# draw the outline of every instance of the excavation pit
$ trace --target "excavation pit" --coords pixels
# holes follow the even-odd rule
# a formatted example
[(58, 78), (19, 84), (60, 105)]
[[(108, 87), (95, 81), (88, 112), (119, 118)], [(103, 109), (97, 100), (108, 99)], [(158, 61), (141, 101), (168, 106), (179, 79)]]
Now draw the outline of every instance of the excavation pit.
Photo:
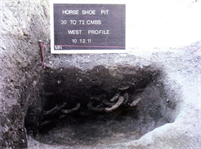
[(43, 89), (41, 92), (41, 98), (34, 104), (29, 107), (25, 120), (25, 126), (29, 135), (31, 135), (38, 141), (47, 144), (54, 144), (74, 146), (79, 145), (87, 145), (91, 146), (113, 144), (126, 141), (139, 139), (140, 137), (158, 127), (174, 121), (170, 114), (175, 110), (176, 104), (167, 98), (167, 95), (161, 77), (161, 71), (153, 66), (140, 67), (122, 66), (117, 66), (112, 68), (108, 68), (99, 65), (90, 70), (82, 70), (74, 67), (70, 68), (63, 68), (53, 69), (47, 68), (44, 73), (42, 84), (43, 84)]

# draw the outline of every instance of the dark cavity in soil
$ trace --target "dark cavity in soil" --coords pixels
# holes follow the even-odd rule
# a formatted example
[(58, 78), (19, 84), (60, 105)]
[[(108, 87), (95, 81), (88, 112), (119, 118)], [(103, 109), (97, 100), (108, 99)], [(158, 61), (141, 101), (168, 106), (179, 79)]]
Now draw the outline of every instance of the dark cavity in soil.
[(174, 110), (175, 106), (169, 107), (166, 101), (166, 96), (160, 76), (160, 71), (152, 66), (142, 67), (126, 67), (120, 66), (113, 68), (106, 68), (103, 66), (97, 66), (92, 69), (84, 71), (77, 68), (70, 68), (46, 69), (43, 78), (43, 89), (41, 92), (41, 97), (34, 104), (29, 107), (25, 120), (25, 126), (29, 135), (31, 135), (37, 140), (43, 143), (49, 144), (78, 145), (86, 145), (109, 144), (137, 139), (155, 128), (170, 122), (172, 120), (165, 114), (167, 109), (170, 110)]

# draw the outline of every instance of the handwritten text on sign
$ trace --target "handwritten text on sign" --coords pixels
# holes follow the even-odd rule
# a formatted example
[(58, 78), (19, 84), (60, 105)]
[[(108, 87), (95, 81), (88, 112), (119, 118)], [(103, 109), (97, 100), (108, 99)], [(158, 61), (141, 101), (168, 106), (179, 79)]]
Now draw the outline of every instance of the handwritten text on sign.
[(114, 50), (116, 49), (125, 50), (125, 4), (53, 4), (54, 20), (54, 50), (82, 50), (80, 49), (89, 50), (108, 50), (106, 49)]

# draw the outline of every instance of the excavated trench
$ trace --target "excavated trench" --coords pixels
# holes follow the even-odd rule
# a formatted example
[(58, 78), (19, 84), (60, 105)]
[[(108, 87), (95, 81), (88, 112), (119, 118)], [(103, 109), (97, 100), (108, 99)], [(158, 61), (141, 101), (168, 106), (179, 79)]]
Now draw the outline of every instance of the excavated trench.
[(97, 66), (90, 70), (83, 70), (76, 68), (62, 68), (54, 69), (48, 68), (46, 69), (42, 80), (43, 90), (41, 90), (41, 95), (37, 102), (29, 107), (25, 120), (25, 126), (29, 135), (33, 136), (38, 141), (47, 144), (54, 144), (74, 146), (75, 145), (92, 145), (110, 144), (138, 139), (143, 135), (155, 128), (174, 121), (170, 113), (174, 111), (176, 104), (169, 101), (161, 78), (161, 71), (153, 66), (142, 67), (122, 66), (118, 66), (111, 68), (107, 68), (103, 66)]

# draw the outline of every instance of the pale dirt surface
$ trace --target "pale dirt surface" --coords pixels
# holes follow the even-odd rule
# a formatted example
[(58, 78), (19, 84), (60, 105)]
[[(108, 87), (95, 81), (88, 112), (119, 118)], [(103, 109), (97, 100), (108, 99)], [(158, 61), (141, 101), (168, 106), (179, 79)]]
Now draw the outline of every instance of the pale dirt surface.
[[(175, 113), (170, 116), (176, 121), (164, 125), (153, 130), (144, 135), (139, 139), (135, 140), (131, 138), (118, 142), (114, 140), (113, 145), (105, 139), (104, 143), (93, 146), (84, 146), (78, 145), (74, 146), (50, 145), (41, 143), (28, 136), (28, 149), (59, 149), (78, 148), (82, 149), (95, 148), (118, 148), (151, 149), (200, 149), (201, 139), (201, 106), (200, 102), (201, 92), (201, 29), (201, 0), (194, 0), (160, 1), (156, 0), (148, 2), (144, 0), (140, 2), (134, 1), (133, 5), (127, 7), (133, 7), (133, 12), (128, 13), (128, 27), (130, 31), (127, 38), (130, 44), (128, 46), (130, 54), (93, 54), (67, 55), (60, 55), (54, 56), (50, 54), (48, 48), (45, 49), (45, 62), (48, 67), (55, 68), (68, 64), (68, 66), (75, 66), (83, 70), (92, 68), (94, 66), (104, 64), (108, 67), (115, 64), (125, 64), (142, 66), (152, 64), (156, 64), (164, 71), (162, 78), (165, 84), (164, 86), (169, 95), (170, 100), (176, 100), (178, 105)], [(23, 126), (23, 121), (16, 116), (10, 118), (9, 114), (15, 108), (14, 113), (20, 113), (18, 117), (24, 117), (30, 101), (31, 93), (39, 81), (43, 71), (42, 68), (41, 55), (37, 40), (43, 39), (44, 43), (49, 43), (49, 1), (33, 1), (35, 2), (9, 0), (11, 1), (1, 1), (1, 24), (1, 35), (0, 52), (1, 56), (0, 69), (1, 75), (0, 80), (1, 84), (0, 91), (0, 141), (3, 140), (4, 134), (8, 135), (7, 140), (3, 143), (10, 147), (14, 144), (18, 144), (15, 139), (18, 138), (19, 133), (17, 128)], [(23, 92), (30, 93), (29, 95), (19, 95)], [(37, 99), (38, 94), (35, 94), (33, 99)], [(124, 136), (120, 134), (116, 138), (120, 138)], [(25, 105), (19, 104), (24, 102)]]

